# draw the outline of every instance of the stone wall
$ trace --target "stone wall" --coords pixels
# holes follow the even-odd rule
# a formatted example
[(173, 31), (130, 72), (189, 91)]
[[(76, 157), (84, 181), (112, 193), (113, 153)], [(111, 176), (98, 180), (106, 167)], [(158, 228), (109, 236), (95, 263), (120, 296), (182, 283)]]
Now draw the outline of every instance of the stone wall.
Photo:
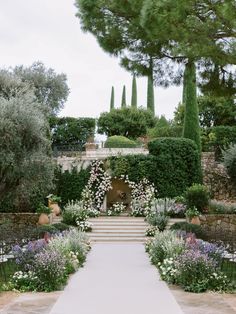
[(217, 163), (215, 160), (214, 153), (203, 153), (202, 156), (203, 179), (204, 184), (208, 187), (211, 194), (211, 197), (217, 200), (219, 200), (236, 201), (236, 187), (232, 184), (228, 175), (223, 165), (224, 164)]
[(221, 232), (223, 237), (227, 236), (227, 234), (235, 234), (236, 237), (236, 214), (221, 214), (213, 215), (215, 214), (211, 214), (207, 215), (203, 215), (199, 217), (200, 219), (202, 228), (208, 233), (213, 234), (216, 232)]
[(36, 225), (38, 221), (39, 215), (34, 213), (0, 213), (0, 224), (4, 223), (5, 222), (11, 222), (15, 224), (34, 225)]

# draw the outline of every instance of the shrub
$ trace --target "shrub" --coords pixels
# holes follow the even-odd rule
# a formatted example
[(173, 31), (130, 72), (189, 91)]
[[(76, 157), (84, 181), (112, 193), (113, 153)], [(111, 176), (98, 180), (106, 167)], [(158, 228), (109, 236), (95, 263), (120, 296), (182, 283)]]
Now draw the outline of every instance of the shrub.
[(60, 232), (67, 230), (69, 230), (70, 226), (64, 223), (60, 222), (61, 223), (55, 223), (54, 222), (53, 227)]
[(67, 275), (65, 269), (66, 262), (66, 258), (58, 251), (54, 251), (45, 249), (43, 251), (35, 255), (34, 264), (34, 271), (36, 275), (39, 279), (40, 284), (37, 290), (46, 291), (52, 291), (60, 289), (62, 285), (66, 283)]
[(197, 250), (187, 250), (177, 257), (175, 264), (177, 271), (176, 278), (176, 282), (183, 287), (185, 291), (196, 292), (202, 292), (207, 290), (209, 286), (209, 280), (216, 271), (216, 265), (215, 261), (206, 254), (204, 254)]
[(158, 193), (158, 197), (163, 198), (167, 197), (172, 198), (183, 194), (187, 187), (191, 186), (192, 184), (201, 182), (201, 171), (199, 153), (195, 144), (191, 140), (185, 139), (177, 139), (170, 138), (166, 139), (162, 139), (150, 142), (149, 144), (150, 154), (146, 156), (144, 155), (139, 155), (116, 157), (109, 158), (112, 174), (116, 176), (118, 174), (127, 175), (131, 181), (138, 182), (145, 178), (146, 178), (155, 185), (156, 190)]
[(236, 203), (227, 203), (222, 201), (212, 200), (211, 200), (209, 204), (209, 209), (210, 213), (219, 214), (235, 214), (236, 212)]
[(55, 173), (55, 177), (56, 193), (61, 196), (61, 202), (62, 206), (73, 200), (79, 200), (81, 199), (81, 195), (84, 188), (87, 184), (90, 176), (90, 167), (78, 171), (77, 167), (73, 167), (71, 171), (67, 171), (69, 170), (63, 172), (61, 168), (58, 167)]
[(184, 240), (180, 237), (180, 238), (177, 237), (175, 232), (173, 231), (166, 230), (166, 231), (157, 234), (153, 240), (150, 246), (149, 251), (150, 257), (153, 264), (156, 265), (161, 262), (161, 263), (167, 258), (174, 257), (180, 254), (185, 248), (185, 244)]
[(176, 222), (178, 223), (174, 223), (170, 228), (170, 230), (179, 230), (186, 231), (188, 233), (193, 233), (195, 234), (197, 238), (201, 238), (205, 235), (204, 234), (201, 226), (193, 224), (186, 222)]
[(88, 211), (84, 209), (82, 201), (77, 201), (75, 202), (71, 201), (66, 205), (62, 214), (63, 219), (63, 223), (70, 225), (77, 226), (79, 222), (84, 221), (86, 221), (88, 218)]
[(35, 237), (39, 238), (43, 238), (44, 237), (46, 233), (53, 234), (57, 233), (58, 231), (55, 227), (54, 225), (41, 225), (36, 228), (34, 232), (35, 236)]
[(147, 219), (148, 223), (152, 225), (157, 227), (159, 231), (164, 231), (168, 223), (169, 219), (169, 218), (165, 213), (161, 212), (151, 212), (147, 217)]
[(234, 145), (233, 145), (227, 150), (223, 153), (224, 161), (224, 165), (227, 170), (227, 172), (231, 179), (234, 184), (236, 184), (236, 144)]
[(200, 212), (202, 212), (206, 209), (209, 204), (209, 200), (210, 200), (208, 189), (203, 185), (198, 184), (194, 184), (186, 190), (185, 196), (186, 200), (186, 204), (188, 208), (192, 208), (196, 207)]
[(105, 143), (105, 148), (133, 148), (137, 147), (137, 143), (134, 141), (127, 138), (123, 136), (110, 136)]

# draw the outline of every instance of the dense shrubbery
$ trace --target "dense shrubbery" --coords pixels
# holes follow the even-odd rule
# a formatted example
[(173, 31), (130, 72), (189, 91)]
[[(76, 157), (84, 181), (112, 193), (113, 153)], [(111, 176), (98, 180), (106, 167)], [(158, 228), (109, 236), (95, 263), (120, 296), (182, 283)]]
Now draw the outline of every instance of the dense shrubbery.
[(65, 117), (59, 118), (61, 117), (50, 117), (50, 124), (52, 135), (52, 146), (71, 146), (78, 145), (82, 149), (85, 144), (89, 138), (94, 136), (95, 128), (95, 119), (91, 118), (83, 118)]
[(77, 270), (84, 262), (89, 248), (88, 241), (84, 234), (75, 230), (72, 230), (56, 235), (48, 240), (50, 241), (40, 240), (29, 242), (24, 248), (17, 245), (13, 249), (13, 253), (15, 257), (15, 260), (19, 270), (12, 277), (10, 284), (10, 288), (19, 290), (20, 291), (50, 291), (60, 289), (65, 284), (69, 274)]
[(228, 203), (223, 201), (211, 200), (209, 204), (209, 212), (215, 214), (236, 214), (236, 203)]
[(221, 270), (221, 266), (223, 259), (225, 248), (202, 240), (198, 240), (193, 234), (186, 234), (186, 232), (178, 233), (174, 231), (165, 231), (162, 233), (158, 233), (151, 242), (147, 244), (146, 248), (149, 253), (152, 263), (158, 267), (162, 278), (168, 282), (177, 284), (183, 287), (186, 291), (197, 292), (202, 292), (208, 290), (219, 291), (230, 290), (232, 286), (229, 279), (227, 277)]
[(222, 151), (228, 148), (229, 148), (230, 144), (236, 144), (236, 127), (234, 126), (218, 126), (214, 127), (205, 129), (202, 133), (202, 138), (203, 150), (206, 151), (214, 151), (217, 159), (223, 158), (222, 157)]
[(80, 200), (82, 192), (88, 181), (90, 176), (90, 168), (85, 169), (81, 169), (79, 172), (75, 166), (71, 171), (67, 171), (61, 172), (63, 171), (59, 168), (58, 168), (55, 175), (56, 191), (57, 195), (60, 195), (62, 200), (61, 204), (64, 205), (69, 201), (74, 200)]
[(158, 197), (174, 197), (180, 195), (182, 195), (186, 188), (192, 185), (192, 183), (196, 183), (201, 182), (201, 172), (199, 154), (196, 145), (191, 140), (185, 139), (177, 139), (169, 138), (167, 139), (161, 139), (149, 143), (150, 154), (147, 156), (139, 155), (116, 157), (110, 158), (110, 165), (113, 175), (118, 177), (122, 175), (127, 175), (131, 181), (138, 182), (142, 180), (142, 178), (146, 178), (155, 185), (158, 193)]
[(138, 146), (136, 142), (127, 138), (123, 136), (110, 136), (105, 143), (105, 148), (134, 148)]
[(200, 212), (202, 212), (208, 208), (210, 198), (208, 189), (204, 185), (198, 184), (194, 184), (188, 188), (187, 189), (185, 194), (186, 204), (188, 208), (192, 208), (196, 207)]
[(125, 136), (131, 139), (136, 139), (141, 136), (145, 136), (147, 133), (147, 129), (153, 127), (155, 124), (155, 119), (152, 112), (148, 110), (128, 107), (123, 107), (125, 108), (111, 110), (111, 112), (105, 112), (101, 114), (98, 120), (98, 133), (102, 134), (104, 133), (108, 136), (115, 136), (113, 135)]

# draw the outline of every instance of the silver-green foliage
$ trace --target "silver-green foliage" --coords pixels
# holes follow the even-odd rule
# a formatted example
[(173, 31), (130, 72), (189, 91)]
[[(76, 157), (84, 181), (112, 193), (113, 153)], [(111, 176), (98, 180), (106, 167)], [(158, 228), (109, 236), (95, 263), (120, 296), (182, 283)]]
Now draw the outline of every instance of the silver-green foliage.
[[(49, 155), (50, 151), (50, 142), (48, 136), (48, 125), (33, 92), (26, 85), (25, 88), (19, 90), (15, 89), (15, 93), (8, 98), (1, 97), (0, 100), (0, 199), (11, 199), (11, 205), (19, 210), (27, 210), (34, 205), (41, 199), (44, 198), (52, 187), (52, 183), (54, 167), (51, 159)], [(8, 210), (6, 202), (2, 210)]]
[(225, 151), (223, 155), (224, 157), (224, 165), (227, 170), (228, 174), (234, 183), (236, 183), (236, 145), (231, 145), (231, 147), (227, 150)]

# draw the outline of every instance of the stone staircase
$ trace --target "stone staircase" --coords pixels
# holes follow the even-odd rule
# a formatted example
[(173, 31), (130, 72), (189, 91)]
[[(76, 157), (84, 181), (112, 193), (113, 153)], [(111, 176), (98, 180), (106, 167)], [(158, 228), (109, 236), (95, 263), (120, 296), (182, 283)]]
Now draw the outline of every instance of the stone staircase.
[(90, 218), (89, 221), (93, 224), (92, 228), (92, 232), (88, 233), (89, 238), (93, 242), (139, 242), (143, 243), (146, 239), (145, 234), (146, 228), (147, 230), (148, 224), (144, 220), (144, 218), (124, 216), (106, 217), (108, 216), (101, 216), (97, 218)]

